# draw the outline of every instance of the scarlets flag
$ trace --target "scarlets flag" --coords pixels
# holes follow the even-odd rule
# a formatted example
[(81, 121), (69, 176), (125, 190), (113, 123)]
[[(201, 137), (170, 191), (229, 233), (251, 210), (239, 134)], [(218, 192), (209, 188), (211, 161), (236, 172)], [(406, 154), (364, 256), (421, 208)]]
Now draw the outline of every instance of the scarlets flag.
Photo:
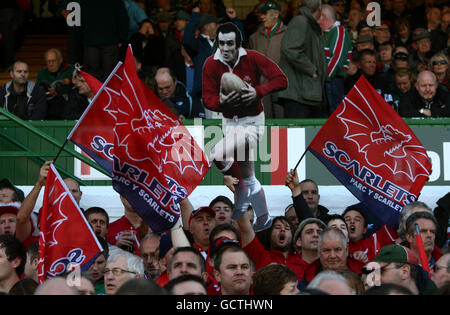
[(311, 143), (308, 148), (354, 196), (362, 202), (384, 222), (393, 228), (398, 224), (399, 214), (404, 205), (415, 201), (427, 180), (431, 170), (431, 163), (423, 146), (403, 119), (392, 109), (362, 75), (353, 88), (323, 126)]
[(135, 60), (129, 46), (124, 64), (120, 103), (117, 104), (116, 112), (113, 172), (113, 186), (116, 191), (125, 197), (128, 201), (154, 232), (162, 232), (172, 227), (177, 221), (180, 215), (178, 203), (186, 198), (202, 180), (211, 166), (207, 156), (195, 141), (187, 129), (180, 121), (152, 91), (139, 79), (136, 70)]
[(54, 277), (74, 270), (80, 267), (83, 271), (87, 270), (92, 263), (103, 250), (90, 226), (55, 167), (51, 163), (46, 181), (43, 204), (40, 214), (38, 278), (40, 283), (44, 281), (48, 278)]
[(119, 102), (120, 98), (120, 90), (122, 82), (122, 77), (123, 67), (122, 62), (118, 64), (107, 79), (104, 84), (98, 87), (99, 81), (85, 72), (83, 76), (90, 87), (93, 91), (98, 90), (94, 98), (76, 124), (67, 138), (80, 148), (106, 171), (112, 175), (114, 136), (113, 130), (115, 123), (115, 104)]
[(202, 180), (212, 165), (203, 150), (197, 144), (187, 129), (167, 107), (138, 77), (134, 57), (129, 46), (124, 65), (118, 65), (99, 91), (68, 138), (95, 160), (100, 165), (112, 175), (113, 188), (127, 200), (154, 232), (164, 232), (176, 223), (180, 215), (178, 203), (186, 198)]

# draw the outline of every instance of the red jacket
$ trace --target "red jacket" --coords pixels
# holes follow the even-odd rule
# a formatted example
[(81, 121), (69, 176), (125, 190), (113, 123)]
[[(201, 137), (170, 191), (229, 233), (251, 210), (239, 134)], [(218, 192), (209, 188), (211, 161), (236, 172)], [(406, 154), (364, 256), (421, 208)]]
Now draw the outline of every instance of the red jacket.
[[(257, 51), (240, 48), (238, 60), (233, 68), (231, 68), (221, 60), (220, 50), (217, 50), (216, 54), (208, 58), (204, 64), (202, 82), (203, 98), (204, 104), (208, 109), (218, 112), (223, 112), (224, 117), (231, 118), (236, 115), (239, 117), (251, 116), (255, 116), (263, 111), (263, 107), (261, 98), (269, 93), (285, 89), (288, 84), (288, 80), (280, 68), (271, 60)], [(221, 79), (222, 75), (227, 72), (231, 72), (238, 76), (244, 81), (248, 83), (256, 90), (258, 102), (247, 107), (243, 107), (233, 112), (224, 112), (220, 107), (220, 102), (219, 95)]]

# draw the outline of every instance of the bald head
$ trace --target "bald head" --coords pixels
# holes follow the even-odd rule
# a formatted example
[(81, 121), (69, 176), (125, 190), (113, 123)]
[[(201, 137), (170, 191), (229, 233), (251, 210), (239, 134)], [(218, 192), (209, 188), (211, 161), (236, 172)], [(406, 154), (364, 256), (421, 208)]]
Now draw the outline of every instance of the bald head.
[(176, 79), (171, 73), (170, 69), (168, 68), (161, 68), (156, 72), (155, 79), (157, 86), (158, 93), (161, 98), (167, 98), (171, 97), (175, 94), (176, 88)]
[(49, 71), (54, 73), (58, 71), (63, 61), (63, 57), (61, 51), (55, 48), (50, 48), (52, 49), (47, 50), (44, 56), (47, 68)]
[(417, 78), (416, 88), (419, 94), (424, 100), (429, 102), (433, 99), (436, 94), (436, 93), (438, 86), (438, 82), (436, 77), (434, 73), (430, 71), (427, 70), (425, 71), (420, 72)]
[(55, 277), (45, 281), (37, 287), (36, 291), (35, 291), (34, 295), (77, 295), (78, 293), (74, 288), (69, 286), (64, 278), (60, 277)]
[(70, 192), (78, 205), (80, 204), (82, 193), (80, 189), (80, 186), (78, 182), (71, 178), (65, 178), (64, 181)]

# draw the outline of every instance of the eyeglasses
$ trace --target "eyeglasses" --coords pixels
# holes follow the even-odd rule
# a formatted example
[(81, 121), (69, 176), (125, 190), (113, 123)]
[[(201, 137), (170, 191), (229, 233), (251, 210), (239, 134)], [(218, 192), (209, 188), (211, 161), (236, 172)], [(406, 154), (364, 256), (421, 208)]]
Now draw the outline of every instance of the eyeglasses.
[(433, 272), (439, 272), (439, 270), (446, 269), (447, 269), (447, 266), (438, 266), (436, 263), (432, 268)]
[(434, 60), (436, 61), (432, 61), (432, 65), (435, 66), (440, 64), (441, 65), (445, 65), (449, 63), (445, 60)]
[(136, 272), (134, 272), (122, 269), (117, 267), (117, 268), (108, 269), (104, 269), (103, 272), (104, 275), (107, 275), (111, 271), (114, 276), (120, 276), (124, 273), (129, 273), (136, 274)]

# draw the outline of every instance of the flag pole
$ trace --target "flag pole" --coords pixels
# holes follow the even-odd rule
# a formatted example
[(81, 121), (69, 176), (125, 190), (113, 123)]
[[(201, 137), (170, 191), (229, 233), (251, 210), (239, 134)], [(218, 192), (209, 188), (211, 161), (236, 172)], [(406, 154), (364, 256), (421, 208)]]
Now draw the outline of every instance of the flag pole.
[(68, 141), (68, 138), (66, 138), (59, 151), (53, 160), (53, 164), (55, 164), (57, 159), (61, 153), (64, 147)]
[(415, 226), (416, 232), (416, 245), (418, 248), (419, 254), (419, 258), (423, 269), (427, 271), (430, 278), (430, 273), (431, 272), (429, 266), (427, 256), (425, 252), (423, 241), (422, 237), (421, 237), (419, 225), (416, 222)]
[(293, 170), (295, 171), (296, 170), (303, 159), (305, 155), (308, 150), (309, 149), (306, 149), (295, 166)]

